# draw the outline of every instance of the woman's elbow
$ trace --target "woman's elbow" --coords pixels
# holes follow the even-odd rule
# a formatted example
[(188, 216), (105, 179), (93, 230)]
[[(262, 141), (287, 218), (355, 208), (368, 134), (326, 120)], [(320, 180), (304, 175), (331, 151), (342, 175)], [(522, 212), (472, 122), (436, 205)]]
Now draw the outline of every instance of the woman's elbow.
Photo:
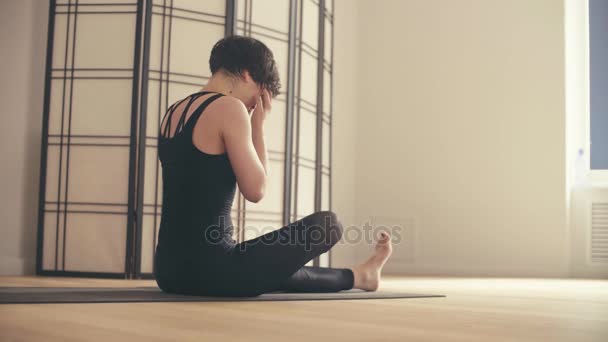
[(258, 203), (264, 196), (264, 192), (265, 191), (261, 190), (249, 194), (246, 198), (249, 202)]
[(266, 176), (264, 175), (255, 182), (250, 183), (251, 186), (247, 187), (247, 191), (243, 193), (244, 197), (249, 201), (255, 203), (259, 202), (265, 195), (266, 181)]
[(262, 183), (253, 190), (250, 190), (248, 196), (245, 196), (249, 202), (257, 203), (263, 199), (264, 197), (265, 192), (266, 188), (266, 182), (265, 180), (259, 183)]

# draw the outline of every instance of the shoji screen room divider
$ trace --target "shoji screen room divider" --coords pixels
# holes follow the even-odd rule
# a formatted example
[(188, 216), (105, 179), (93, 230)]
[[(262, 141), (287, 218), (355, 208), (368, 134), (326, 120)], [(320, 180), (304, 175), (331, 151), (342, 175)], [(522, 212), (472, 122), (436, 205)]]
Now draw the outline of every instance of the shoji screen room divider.
[[(255, 237), (319, 210), (331, 210), (331, 160), (333, 36), (333, 0), (51, 0), (50, 5), (41, 162), (37, 252), (37, 274), (126, 278), (153, 278), (153, 255), (157, 241), (162, 204), (162, 169), (157, 157), (157, 139), (160, 121), (167, 108), (176, 101), (200, 89), (210, 77), (208, 59), (213, 44), (222, 37), (235, 34), (250, 36), (262, 41), (274, 52), (283, 86), (266, 121), (266, 136), (270, 162), (270, 183), (265, 197), (258, 203), (248, 202), (238, 191), (233, 204), (232, 217), (235, 228), (235, 239), (242, 241)], [(313, 265), (330, 266), (329, 252), (309, 263)]]

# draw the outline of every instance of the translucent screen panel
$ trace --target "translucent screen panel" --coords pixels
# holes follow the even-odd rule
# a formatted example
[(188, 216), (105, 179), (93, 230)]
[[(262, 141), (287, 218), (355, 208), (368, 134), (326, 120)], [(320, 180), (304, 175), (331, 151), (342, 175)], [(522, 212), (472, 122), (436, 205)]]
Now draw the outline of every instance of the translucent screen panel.
[(125, 137), (129, 135), (131, 110), (131, 98), (132, 80), (117, 80), (113, 79), (103, 80), (90, 78), (92, 79), (77, 79), (73, 81), (73, 88), (70, 92), (72, 81), (68, 80), (54, 80), (51, 84), (51, 100), (48, 119), (49, 127), (49, 135), (67, 134), (69, 129), (72, 135), (81, 136), (85, 135), (96, 136), (104, 136), (110, 139), (119, 136)]
[[(126, 206), (73, 203), (66, 205), (47, 205), (44, 221), (44, 234), (42, 264), (42, 270), (59, 270), (83, 272), (104, 272), (119, 273), (124, 272), (126, 244)], [(63, 214), (63, 208), (67, 208), (67, 215)]]
[(274, 231), (282, 226), (281, 220), (265, 220), (247, 219), (245, 222), (245, 241), (250, 240), (270, 232)]
[(329, 261), (330, 256), (330, 252), (325, 252), (319, 256), (319, 266), (324, 267), (328, 267), (330, 266)]
[(45, 192), (45, 203), (56, 205), (65, 201), (65, 179), (66, 175), (65, 172), (67, 161), (64, 156), (67, 152), (67, 147), (65, 146), (61, 148), (58, 144), (56, 145), (49, 145), (47, 148), (47, 162)]
[(288, 49), (289, 19), (290, 1), (254, 0), (244, 0), (237, 3), (237, 34), (249, 36), (260, 41), (270, 49), (275, 60), (281, 84), (280, 94), (272, 100), (272, 110), (268, 114), (264, 124), (265, 138), (269, 161), (269, 177), (264, 198), (258, 203), (249, 202), (245, 200), (244, 227), (245, 231), (244, 236), (246, 240), (263, 234), (261, 225), (271, 230), (279, 228), (282, 224), (284, 202), (285, 130), (287, 107), (286, 96), (288, 80)]
[(149, 144), (157, 145), (156, 139), (159, 132), (160, 121), (165, 113), (167, 107), (165, 102), (165, 98), (162, 94), (161, 89), (160, 82), (156, 80), (152, 80), (148, 79), (148, 94), (146, 119), (146, 136)]
[[(251, 1), (252, 6), (251, 17), (251, 21), (257, 25), (258, 24), (265, 26), (267, 30), (273, 30), (285, 33), (288, 33), (289, 17), (289, 9), (290, 1), (262, 0)], [(244, 1), (239, 1), (239, 6), (244, 7)]]
[(207, 0), (203, 1), (199, 0), (172, 0), (174, 11), (178, 11), (181, 9), (205, 13), (209, 16), (222, 17), (225, 15), (226, 1), (224, 0)]
[[(159, 210), (155, 215), (151, 207), (146, 207), (144, 210), (144, 214), (142, 220), (142, 256), (154, 255), (154, 253), (158, 239), (158, 232), (159, 234), (158, 225), (160, 224), (161, 214)], [(143, 257), (141, 261), (141, 272), (148, 273), (153, 272), (153, 258), (147, 257)]]
[[(194, 15), (182, 13), (172, 18), (171, 26), (172, 24), (171, 32), (170, 71), (177, 73), (199, 75), (208, 71), (209, 67), (208, 63), (211, 50), (214, 44), (224, 36), (224, 18), (216, 18), (212, 19), (205, 15)], [(177, 15), (175, 10), (173, 15)]]
[[(249, 26), (248, 26), (247, 22), (249, 18), (248, 13), (249, 15), (248, 6), (248, 0), (237, 0), (237, 21), (236, 34), (245, 36), (248, 35), (248, 30)], [(244, 5), (247, 4), (247, 6)]]
[(334, 1), (332, 0), (325, 0), (325, 7), (327, 12), (331, 15), (333, 14), (334, 5)]
[(324, 56), (323, 79), (323, 109), (322, 132), (322, 168), (321, 173), (322, 181), (321, 210), (331, 210), (331, 173), (332, 168), (331, 161), (331, 150), (332, 119), (333, 83), (332, 81), (333, 73), (333, 1), (325, 0), (325, 7), (324, 38)]
[(66, 112), (66, 102), (69, 102), (69, 94), (65, 90), (70, 88), (72, 84), (71, 80), (58, 79), (51, 81), (50, 90), (51, 101), (48, 116), (48, 134), (52, 136), (55, 135), (67, 134), (68, 128), (65, 124)]
[[(324, 55), (325, 63), (327, 64), (331, 64), (332, 58), (331, 59), (332, 49), (332, 37), (333, 24), (331, 23), (327, 13), (326, 12), (326, 16), (324, 25)], [(327, 7), (327, 2), (326, 5)]]
[(146, 148), (144, 176), (143, 191), (143, 201), (144, 205), (143, 210), (142, 226), (141, 265), (141, 272), (152, 272), (151, 268), (155, 249), (156, 248), (158, 232), (162, 210), (162, 167), (158, 159), (156, 142), (154, 139), (154, 145)]
[(280, 97), (272, 100), (272, 110), (268, 113), (264, 122), (264, 130), (266, 147), (270, 155), (269, 158), (277, 158), (279, 157), (284, 159), (285, 143), (285, 139), (286, 131), (285, 133), (286, 115), (286, 104)]
[(324, 69), (323, 90), (323, 110), (324, 116), (326, 116), (325, 120), (327, 120), (331, 113), (332, 90), (332, 83), (331, 85), (332, 75), (326, 70), (328, 69)]
[(152, 211), (155, 205), (157, 210), (159, 213), (162, 205), (162, 166), (157, 157), (158, 150), (156, 146), (152, 146), (150, 147), (146, 147), (146, 151), (145, 170), (148, 171), (144, 173), (144, 205), (148, 205)]
[(289, 28), (289, 19), (290, 1), (262, 0), (237, 0), (237, 30), (236, 34), (250, 36), (254, 34), (263, 35), (273, 38), (287, 41), (287, 37)]
[(316, 139), (317, 133), (316, 124), (316, 113), (312, 112), (305, 108), (301, 108), (299, 118), (299, 124), (296, 137), (299, 141), (298, 152), (298, 156), (314, 163), (316, 159)]
[(162, 65), (165, 70), (166, 68), (169, 49), (168, 50), (169, 32), (169, 28), (170, 28), (168, 15), (163, 16), (163, 9), (155, 6), (153, 12), (151, 20), (149, 54), (149, 69), (156, 72), (150, 75), (150, 78), (153, 74), (155, 78), (159, 78), (158, 72)]
[(330, 197), (330, 178), (329, 174), (323, 172), (322, 177), (322, 182), (321, 186), (322, 186), (321, 206), (321, 210), (330, 210), (330, 201), (329, 203)]
[(65, 259), (65, 271), (107, 272), (118, 273), (124, 271), (125, 264), (126, 241), (125, 243), (127, 220), (126, 215), (94, 214), (75, 213), (67, 215)]
[(132, 67), (134, 54), (135, 21), (132, 14), (104, 14), (102, 15), (93, 15), (79, 16), (77, 24), (76, 47), (76, 62), (80, 68), (97, 68), (102, 65), (106, 68), (128, 68)]
[(269, 173), (265, 196), (261, 201), (255, 203), (247, 201), (246, 204), (245, 225), (246, 229), (252, 229), (256, 232), (252, 233), (246, 232), (246, 236), (256, 235), (261, 229), (252, 225), (250, 220), (259, 221), (261, 220), (281, 223), (283, 210), (284, 196), (284, 163), (282, 158), (280, 159), (273, 159), (269, 160)]
[(314, 108), (317, 102), (317, 64), (316, 56), (312, 56), (304, 52), (302, 54), (300, 79), (300, 94), (302, 101), (306, 101), (310, 106)]
[(127, 202), (129, 152), (128, 147), (120, 146), (74, 146), (70, 148), (69, 174), (67, 185), (69, 186), (68, 193), (68, 201), (108, 204), (126, 204)]
[[(74, 81), (71, 101), (68, 91), (63, 92), (63, 86), (57, 87), (55, 83), (63, 84), (63, 82), (51, 82), (51, 104), (48, 118), (49, 124), (45, 178), (46, 183), (43, 231), (43, 270), (95, 271), (100, 272), (124, 272), (124, 259), (126, 243), (126, 217), (128, 190), (129, 140), (128, 133), (130, 112), (125, 108), (130, 108), (130, 98), (124, 98), (119, 90), (130, 93), (130, 81), (118, 80), (100, 80), (85, 79)], [(101, 245), (86, 239), (80, 246), (75, 243), (75, 238), (80, 236), (82, 229), (104, 226), (105, 231), (93, 231), (91, 236), (120, 233), (106, 238)], [(99, 102), (99, 96), (92, 95), (102, 89), (108, 89), (109, 98), (115, 93), (114, 101)], [(92, 249), (113, 259), (97, 259), (95, 254), (77, 254), (81, 247)], [(58, 255), (57, 264), (49, 262), (48, 254)], [(119, 244), (121, 248), (120, 254), (113, 253)], [(71, 241), (75, 249), (71, 250), (67, 241)], [(65, 251), (63, 240), (67, 238)], [(124, 224), (120, 228), (114, 224)]]
[(78, 2), (59, 0), (54, 8), (54, 15), (51, 75), (49, 86), (49, 112), (45, 113), (48, 124), (48, 134), (45, 138), (46, 168), (42, 170), (45, 184), (42, 208), (44, 219), (41, 223), (42, 245), (42, 271), (107, 272), (121, 274), (125, 272), (127, 209), (132, 95), (137, 7), (137, 2), (82, 0)]
[[(103, 4), (109, 4), (113, 8), (118, 8), (120, 7), (115, 5), (120, 5), (125, 3), (125, 1), (123, 0), (79, 0), (78, 3), (81, 4), (101, 6), (106, 6)], [(73, 7), (76, 1), (74, 0), (58, 0), (57, 3), (60, 4), (66, 4), (70, 2), (71, 2)]]
[[(72, 64), (72, 57), (71, 50), (75, 45), (75, 68), (102, 68), (106, 69), (113, 68), (132, 68), (134, 52), (134, 41), (136, 25), (135, 15), (136, 7), (135, 1), (128, 4), (121, 2), (117, 6), (105, 1), (79, 1), (78, 14), (74, 16), (75, 8), (75, 1), (68, 7), (68, 1), (57, 1), (53, 47), (53, 68), (57, 69)], [(76, 27), (76, 35), (74, 35), (74, 27)], [(100, 4), (94, 7), (90, 4)], [(91, 5), (81, 6), (87, 3)], [(68, 19), (68, 9), (70, 14)]]
[(162, 167), (158, 159), (157, 153), (158, 151), (156, 146), (146, 147), (145, 169), (144, 176), (144, 203), (142, 223), (142, 247), (141, 272), (148, 273), (153, 271), (153, 257), (158, 239), (159, 228), (162, 211)]
[(102, 146), (75, 146), (71, 148), (68, 179), (68, 197), (69, 201), (67, 219), (65, 226), (65, 271), (110, 272), (124, 272), (126, 241), (126, 229), (127, 219), (126, 214), (128, 182), (128, 168), (129, 152), (128, 147)]
[(303, 0), (302, 9), (302, 39), (305, 44), (316, 51), (318, 48), (319, 17), (319, 8), (317, 4), (311, 0)]
[(301, 20), (297, 35), (296, 54), (297, 65), (296, 70), (298, 77), (296, 81), (296, 106), (294, 118), (293, 154), (294, 158), (292, 181), (294, 182), (292, 189), (292, 221), (314, 213), (315, 191), (316, 130), (317, 77), (318, 24), (318, 6), (310, 0), (303, 0), (298, 2), (298, 14)]
[(130, 132), (131, 108), (132, 96), (131, 98), (132, 80), (116, 80), (110, 79), (101, 81), (93, 79), (83, 79), (79, 80), (75, 80), (72, 98), (73, 104), (73, 111), (79, 114), (72, 117), (71, 128), (73, 135), (117, 135), (128, 136)]
[(292, 195), (292, 202), (293, 206), (292, 215), (293, 219), (298, 219), (304, 216), (314, 213), (315, 185), (316, 136), (316, 114), (305, 107), (300, 107), (297, 118), (297, 128), (294, 133), (294, 138), (298, 142), (294, 144), (294, 154), (296, 163), (293, 168), (295, 173), (292, 179), (294, 183)]
[(286, 94), (287, 76), (288, 47), (287, 43), (276, 39), (270, 38), (253, 33), (252, 37), (261, 40), (272, 51), (274, 56), (282, 86), (281, 92), (277, 97), (272, 99), (272, 108), (271, 112), (267, 114), (264, 125), (267, 150), (277, 152), (284, 152), (285, 140), (285, 122), (287, 109), (286, 108)]
[[(128, 138), (121, 137), (85, 135), (71, 136), (69, 147), (66, 138), (62, 139), (64, 146), (60, 148), (61, 137), (50, 135), (48, 139), (45, 202), (45, 217), (43, 231), (43, 268), (51, 265), (44, 259), (51, 249), (61, 255), (66, 254), (65, 265), (72, 265), (71, 271), (124, 272), (124, 251), (126, 245), (126, 226), (129, 150)], [(96, 222), (97, 218), (103, 218), (105, 223), (102, 230), (90, 233), (103, 235), (105, 229), (109, 232), (124, 232), (123, 236), (112, 235), (111, 240), (105, 240), (105, 244), (88, 246), (91, 248), (106, 248), (113, 249), (120, 245), (123, 252), (107, 254), (123, 260), (114, 259), (103, 265), (86, 253), (81, 255), (69, 250), (70, 246), (66, 243), (66, 251), (63, 250), (63, 239), (66, 238), (76, 246), (75, 239), (70, 233), (79, 235), (80, 224), (85, 224), (89, 232), (94, 229), (102, 229)], [(45, 270), (68, 270), (63, 268), (64, 261), (61, 257), (57, 269), (53, 262), (53, 268)], [(115, 264), (122, 264), (121, 268), (110, 270)], [(110, 226), (117, 223), (124, 222), (122, 227)], [(69, 256), (77, 258), (78, 262), (71, 260)], [(70, 222), (70, 232), (66, 231)], [(103, 266), (96, 270), (96, 266)], [(84, 245), (89, 242), (82, 241)], [(62, 215), (65, 210), (67, 215)], [(76, 116), (77, 112), (71, 113)], [(72, 217), (78, 215), (77, 219)]]
[[(52, 64), (54, 69), (63, 69), (67, 66), (72, 66), (72, 53), (65, 53), (71, 51), (73, 46), (73, 40), (68, 38), (73, 37), (74, 27), (74, 20), (75, 16), (73, 10), (69, 16), (67, 13), (67, 6), (61, 6), (57, 5), (57, 11), (61, 11), (66, 13), (57, 13), (55, 16), (53, 39)], [(69, 25), (69, 31), (67, 30)]]
[(56, 212), (56, 205), (55, 208), (55, 212), (50, 211), (48, 207), (44, 216), (43, 233), (44, 238), (43, 242), (42, 259), (42, 270), (54, 270), (62, 268), (63, 261), (63, 224), (65, 216), (62, 212)]
[(295, 195), (297, 203), (297, 207), (294, 212), (296, 215), (296, 220), (315, 212), (314, 207), (315, 183), (315, 175), (314, 164), (311, 166), (309, 162), (301, 161), (305, 165), (300, 165), (297, 169), (298, 174)]
[(331, 126), (324, 120), (322, 124), (322, 167), (324, 171), (330, 168), (330, 147), (331, 149), (330, 142), (330, 133)]

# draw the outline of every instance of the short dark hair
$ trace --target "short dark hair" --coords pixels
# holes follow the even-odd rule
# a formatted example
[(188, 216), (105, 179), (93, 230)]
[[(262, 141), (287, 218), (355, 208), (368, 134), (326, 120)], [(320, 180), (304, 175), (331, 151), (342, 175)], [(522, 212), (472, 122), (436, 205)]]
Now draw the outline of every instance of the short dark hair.
[(220, 39), (213, 47), (209, 61), (211, 73), (214, 74), (220, 70), (231, 76), (236, 76), (241, 77), (246, 69), (251, 76), (253, 80), (263, 88), (268, 89), (274, 97), (278, 95), (281, 86), (278, 72), (272, 51), (262, 42), (254, 38), (235, 35)]

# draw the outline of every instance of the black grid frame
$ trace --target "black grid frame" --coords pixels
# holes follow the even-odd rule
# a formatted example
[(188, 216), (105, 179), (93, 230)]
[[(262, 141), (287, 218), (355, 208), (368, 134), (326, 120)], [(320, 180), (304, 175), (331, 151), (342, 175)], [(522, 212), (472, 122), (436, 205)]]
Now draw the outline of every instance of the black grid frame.
[[(137, 204), (133, 209), (132, 215), (135, 222), (135, 231), (130, 234), (130, 240), (135, 242), (130, 244), (131, 248), (128, 248), (129, 253), (130, 269), (129, 276), (135, 278), (143, 278), (141, 269), (142, 249), (142, 241), (143, 231), (142, 224), (144, 212), (144, 193), (143, 188), (145, 172), (146, 141), (147, 121), (144, 113), (147, 113), (148, 107), (148, 77), (141, 77), (140, 84), (139, 110), (140, 116), (137, 136), (139, 137), (138, 141), (137, 170), (137, 181), (136, 196)], [(153, 8), (152, 4), (152, 0), (145, 0), (145, 11), (143, 25), (143, 35), (138, 35), (143, 42), (143, 50), (141, 54), (141, 61), (142, 75), (149, 75), (151, 29)], [(138, 28), (142, 26), (142, 22), (138, 22)], [(134, 98), (136, 97), (135, 93), (138, 89), (134, 89)], [(136, 50), (136, 57), (139, 58), (139, 54)], [(158, 175), (158, 165), (155, 170)], [(156, 211), (156, 204), (153, 209)], [(156, 221), (156, 214), (154, 218)]]
[[(140, 66), (136, 58), (131, 68), (76, 68), (77, 23), (80, 16), (125, 15), (135, 17), (135, 36), (139, 35), (143, 9), (142, 2), (129, 2), (115, 4), (105, 3), (81, 3), (77, 0), (49, 0), (49, 19), (46, 62), (41, 153), (36, 269), (37, 275), (122, 278), (128, 277), (130, 270), (129, 260), (131, 251), (128, 247), (131, 241), (128, 227), (133, 227), (134, 218), (131, 214), (134, 208), (135, 160), (136, 135), (133, 134), (137, 120), (137, 92), (133, 92), (130, 118), (131, 124), (130, 135), (93, 135), (72, 133), (73, 97), (75, 80), (131, 80), (132, 89), (137, 89), (140, 76)], [(87, 214), (110, 215), (126, 218), (125, 257), (123, 272), (98, 272), (66, 270), (66, 250), (67, 222), (68, 215)], [(68, 196), (70, 161), (70, 152), (78, 148), (87, 149), (101, 146), (105, 147), (129, 149), (127, 203), (69, 201)], [(54, 269), (44, 269), (43, 260), (45, 217), (47, 213), (56, 213), (55, 236), (55, 252)], [(47, 165), (49, 154), (49, 146), (59, 146), (59, 165), (57, 185), (57, 199), (53, 201), (47, 197)], [(49, 134), (52, 83), (59, 79), (63, 85), (61, 95), (61, 129), (59, 134)], [(65, 16), (66, 21), (64, 61), (64, 68), (53, 68), (56, 20), (59, 16)], [(141, 41), (134, 38), (134, 49), (136, 57), (141, 48)], [(60, 232), (62, 233), (61, 267), (58, 262)], [(63, 133), (67, 122), (67, 133)], [(65, 176), (65, 181), (62, 189), (62, 181)], [(64, 149), (65, 151), (65, 171), (64, 167)]]
[[(146, 148), (155, 148), (155, 141), (146, 135), (149, 81), (156, 81), (167, 88), (169, 83), (198, 86), (208, 78), (203, 76), (164, 70), (154, 70), (150, 68), (151, 23), (153, 15), (161, 15), (170, 21), (177, 17), (184, 20), (193, 20), (185, 14), (197, 12), (174, 8), (172, 0), (164, 0), (162, 5), (154, 4), (152, 0), (134, 0), (123, 3), (80, 3), (76, 0), (50, 0), (43, 112), (43, 128), (41, 154), (36, 271), (37, 275), (118, 278), (153, 278), (153, 273), (142, 272), (141, 266), (143, 249), (142, 243), (144, 215), (153, 215), (155, 230), (157, 227), (158, 203), (152, 205), (144, 203), (144, 188)], [(333, 107), (333, 35), (334, 5), (332, 0), (330, 10), (324, 0), (289, 0), (289, 29), (284, 38), (288, 46), (287, 87), (284, 100), (286, 105), (285, 130), (285, 152), (269, 151), (269, 156), (284, 163), (283, 211), (281, 217), (283, 224), (287, 224), (294, 218), (292, 208), (297, 208), (297, 183), (297, 167), (303, 162), (307, 165), (313, 164), (315, 175), (314, 210), (321, 210), (322, 190), (329, 191), (329, 210), (331, 210), (332, 117)], [(48, 147), (58, 145), (62, 154), (63, 146), (67, 146), (67, 159), (71, 147), (99, 146), (99, 143), (89, 142), (90, 138), (109, 141), (100, 145), (128, 149), (129, 161), (127, 203), (95, 203), (69, 202), (67, 196), (67, 183), (63, 201), (60, 196), (54, 201), (49, 201), (46, 197)], [(127, 222), (125, 241), (124, 272), (85, 272), (65, 270), (65, 222), (67, 214), (76, 212), (115, 215), (125, 215)], [(74, 79), (113, 79), (132, 80), (130, 135), (77, 135), (70, 132), (72, 94)], [(133, 68), (74, 68), (77, 17), (81, 15), (119, 14), (135, 16), (135, 31)], [(296, 38), (302, 23), (302, 5), (304, 1), (311, 1), (319, 10), (318, 46), (316, 50), (317, 66), (317, 102), (314, 106), (302, 99), (299, 92), (301, 67), (298, 61), (303, 53), (315, 53), (314, 49)], [(48, 270), (43, 268), (44, 229), (45, 213), (54, 212), (49, 206), (56, 205), (56, 212), (63, 212), (63, 229), (57, 215), (57, 230), (64, 229), (63, 269)], [(244, 34), (249, 35), (255, 32), (259, 35), (267, 34), (275, 39), (280, 39), (266, 28), (252, 21), (253, 0), (226, 0), (226, 15), (222, 18), (216, 15), (208, 23), (224, 25), (224, 36), (237, 33), (239, 6), (245, 6)], [(49, 117), (51, 105), (51, 86), (54, 79), (64, 79), (64, 96), (69, 90), (69, 100), (67, 114), (68, 134), (49, 134)], [(298, 155), (299, 130), (296, 122), (302, 105), (314, 108), (316, 119), (316, 160), (307, 160)], [(53, 69), (53, 61), (56, 17), (65, 14), (70, 21), (73, 16), (73, 32), (67, 24), (65, 60), (66, 64), (63, 69)], [(323, 165), (323, 122), (328, 124), (329, 147), (329, 165)], [(239, 225), (244, 225), (246, 214), (245, 201), (243, 197), (237, 204)], [(324, 84), (325, 70), (329, 73), (330, 81), (329, 99), (324, 98)], [(104, 210), (77, 210), (79, 206), (97, 205)], [(322, 189), (322, 175), (329, 176), (329, 189)], [(326, 47), (325, 32), (331, 28), (331, 45)], [(168, 105), (168, 91), (164, 91), (164, 110)], [(238, 240), (244, 240), (244, 230), (237, 231)], [(329, 113), (324, 112), (324, 101), (329, 101)], [(331, 49), (329, 61), (325, 59), (325, 49)], [(67, 65), (68, 53), (72, 54), (71, 65)], [(72, 39), (72, 50), (69, 51), (68, 39)], [(65, 89), (68, 79), (71, 89)], [(319, 257), (313, 263), (319, 266)], [(331, 253), (328, 253), (329, 262), (331, 266)], [(70, 170), (65, 170), (67, 179)], [(163, 95), (159, 89), (159, 98)], [(59, 259), (56, 255), (56, 267)]]

